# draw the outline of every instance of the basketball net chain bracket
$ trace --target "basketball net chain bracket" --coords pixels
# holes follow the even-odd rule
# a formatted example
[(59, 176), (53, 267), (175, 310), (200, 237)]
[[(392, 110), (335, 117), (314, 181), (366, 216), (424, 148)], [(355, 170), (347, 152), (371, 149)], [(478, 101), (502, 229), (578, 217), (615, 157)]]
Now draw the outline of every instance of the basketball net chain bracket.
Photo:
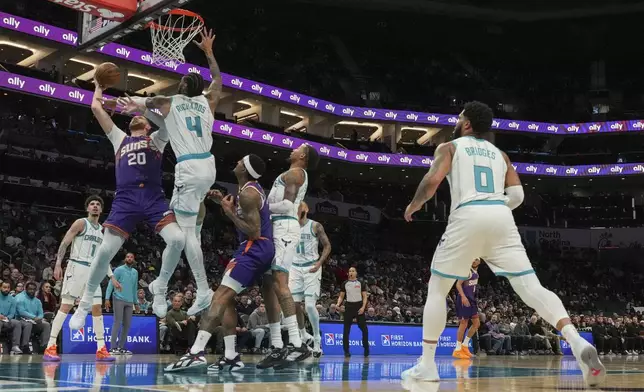
[[(129, 18), (121, 22), (100, 17), (94, 15), (99, 11), (94, 10), (93, 14), (88, 10), (79, 13), (79, 27), (78, 31), (79, 43), (77, 50), (85, 52), (91, 52), (100, 48), (108, 43), (119, 39), (135, 31), (142, 30), (146, 28), (150, 23), (168, 14), (174, 9), (187, 4), (192, 0), (140, 0), (136, 12)], [(112, 9), (109, 5), (115, 0), (92, 0), (93, 4), (102, 4), (97, 7), (106, 9), (114, 14), (119, 11)], [(69, 4), (66, 4), (67, 0), (59, 0), (55, 1), (49, 0), (71, 8)], [(106, 10), (102, 13), (108, 14)]]

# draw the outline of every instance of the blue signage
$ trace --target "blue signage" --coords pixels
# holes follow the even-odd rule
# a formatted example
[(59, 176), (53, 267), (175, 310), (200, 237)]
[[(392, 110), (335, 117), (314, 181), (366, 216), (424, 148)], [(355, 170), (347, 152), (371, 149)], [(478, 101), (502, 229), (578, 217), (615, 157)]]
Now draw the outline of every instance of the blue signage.
[[(125, 348), (136, 354), (154, 354), (158, 353), (158, 319), (154, 316), (133, 316)], [(66, 319), (62, 329), (62, 354), (93, 354), (96, 352), (95, 333), (92, 324), (92, 316), (88, 314), (85, 327), (79, 330), (71, 330), (68, 325), (71, 315)], [(110, 348), (110, 338), (113, 321), (113, 314), (103, 315), (105, 331), (104, 335), (108, 348)]]
[[(368, 323), (370, 355), (415, 355), (420, 356), (422, 352), (422, 325), (376, 324)], [(343, 323), (322, 322), (320, 326), (322, 338), (322, 348), (324, 353), (330, 355), (343, 355)], [(456, 345), (457, 327), (447, 327), (440, 336), (436, 355), (451, 355)], [(357, 325), (354, 324), (351, 329), (349, 342), (350, 352), (357, 355), (362, 355), (363, 351), (362, 342), (362, 335)], [(572, 355), (570, 347), (563, 339), (561, 345), (563, 355)], [(593, 344), (592, 334), (588, 332), (580, 332), (581, 336)]]

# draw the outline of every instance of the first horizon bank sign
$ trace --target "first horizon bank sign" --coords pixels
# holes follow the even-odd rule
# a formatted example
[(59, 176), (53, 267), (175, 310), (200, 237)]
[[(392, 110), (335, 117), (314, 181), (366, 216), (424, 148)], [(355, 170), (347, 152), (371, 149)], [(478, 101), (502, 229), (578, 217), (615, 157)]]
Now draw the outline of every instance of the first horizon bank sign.
[[(136, 354), (154, 354), (158, 353), (158, 322), (156, 316), (133, 316), (125, 348)], [(88, 314), (85, 326), (78, 330), (73, 330), (69, 328), (69, 323), (70, 315), (66, 320), (63, 326), (62, 347), (62, 354), (94, 354), (96, 351), (96, 335), (92, 323), (92, 316)], [(104, 336), (108, 349), (112, 348), (110, 337), (112, 331), (113, 319), (113, 314), (103, 315), (104, 323)]]

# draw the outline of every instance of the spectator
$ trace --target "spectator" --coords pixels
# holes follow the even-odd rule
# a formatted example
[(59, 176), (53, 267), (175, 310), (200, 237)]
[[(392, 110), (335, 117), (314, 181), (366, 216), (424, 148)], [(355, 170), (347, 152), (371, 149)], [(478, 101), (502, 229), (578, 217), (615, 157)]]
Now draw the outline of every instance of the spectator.
[(252, 335), (255, 339), (255, 344), (253, 350), (253, 354), (259, 353), (262, 343), (265, 337), (269, 337), (270, 332), (268, 324), (269, 324), (264, 304), (262, 302), (253, 312), (249, 317), (247, 326)]
[(16, 296), (24, 292), (24, 284), (21, 282), (19, 282), (15, 284), (15, 291), (11, 294), (14, 296)]
[(129, 355), (133, 353), (125, 348), (125, 345), (131, 323), (132, 315), (135, 309), (139, 311), (138, 305), (136, 305), (137, 299), (138, 271), (133, 268), (135, 261), (135, 257), (133, 253), (127, 253), (123, 265), (115, 269), (113, 277), (121, 284), (123, 290), (115, 291), (111, 279), (108, 285), (105, 297), (105, 309), (111, 308), (110, 298), (114, 292), (114, 319), (111, 334), (111, 354), (124, 354)]
[(253, 303), (249, 298), (247, 295), (242, 295), (237, 306), (237, 313), (240, 314), (244, 314), (248, 315), (252, 314), (255, 309), (255, 307)]
[(136, 312), (143, 314), (147, 313), (149, 308), (150, 308), (151, 303), (146, 298), (144, 289), (139, 289), (137, 293), (137, 300), (136, 305), (140, 309)]
[(521, 316), (518, 320), (512, 331), (511, 337), (514, 350), (519, 352), (522, 355), (526, 355), (532, 347), (532, 338), (525, 317)]
[(42, 280), (45, 281), (49, 281), (53, 280), (54, 274), (55, 261), (52, 261), (44, 270), (43, 268), (42, 276)]
[(38, 294), (38, 298), (42, 304), (46, 319), (51, 320), (58, 309), (58, 301), (56, 297), (52, 292), (52, 286), (49, 281), (45, 281), (42, 285)]
[[(16, 301), (14, 297), (10, 295), (11, 287), (10, 282), (6, 281), (2, 283), (0, 291), (0, 330), (6, 329), (12, 333), (12, 343), (11, 354), (15, 355), (24, 353), (20, 347), (28, 347), (29, 341), (29, 334), (27, 334), (23, 337), (23, 330), (28, 326), (22, 324), (20, 321), (16, 320)], [(23, 339), (21, 343), (21, 336)]]
[[(48, 342), (51, 327), (49, 323), (43, 319), (44, 315), (43, 308), (41, 301), (35, 297), (37, 285), (33, 282), (28, 282), (25, 291), (16, 296), (16, 302), (17, 314), (22, 320), (23, 325), (27, 324), (23, 331), (29, 337), (28, 341), (31, 341), (32, 335), (39, 335), (40, 339), (40, 346), (37, 351), (41, 352)], [(22, 348), (23, 354), (32, 354), (28, 345)]]
[(604, 319), (602, 316), (598, 316), (595, 323), (592, 327), (593, 340), (600, 355), (606, 354), (610, 352), (610, 345), (611, 341), (606, 329), (606, 325), (604, 323)]
[(372, 322), (379, 321), (379, 318), (376, 313), (374, 308), (373, 307), (369, 307), (365, 315), (367, 322)]
[(337, 305), (335, 304), (331, 304), (329, 308), (329, 310), (327, 314), (327, 319), (331, 321), (337, 321), (341, 320), (341, 316), (339, 312), (337, 310)]
[(170, 334), (174, 342), (178, 341), (185, 342), (188, 347), (195, 341), (197, 334), (197, 325), (195, 316), (188, 316), (186, 311), (182, 309), (183, 303), (183, 296), (175, 295), (172, 301), (172, 308), (166, 313), (166, 324), (169, 328)]
[[(531, 335), (536, 349), (538, 349), (540, 354), (546, 354), (550, 355), (554, 354), (551, 344), (547, 337), (545, 336), (545, 332), (543, 327), (539, 321), (539, 318), (535, 315), (533, 315), (530, 320), (529, 329)], [(545, 353), (543, 350), (539, 350), (539, 345), (542, 345), (546, 347)]]
[(182, 308), (187, 311), (192, 305), (194, 301), (194, 292), (191, 290), (186, 290), (183, 296), (183, 304)]
[(490, 320), (487, 325), (491, 338), (491, 342), (492, 346), (488, 353), (490, 355), (502, 355), (509, 354), (512, 348), (511, 343), (511, 337), (501, 333), (497, 314), (493, 314)]

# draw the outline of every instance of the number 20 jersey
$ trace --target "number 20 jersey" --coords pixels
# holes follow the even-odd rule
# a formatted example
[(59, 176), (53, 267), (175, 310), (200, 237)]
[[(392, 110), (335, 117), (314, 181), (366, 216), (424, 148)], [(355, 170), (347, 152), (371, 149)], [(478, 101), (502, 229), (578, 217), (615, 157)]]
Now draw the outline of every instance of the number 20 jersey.
[(451, 169), (447, 176), (450, 185), (451, 201), (451, 212), (459, 207), (475, 201), (479, 203), (487, 201), (501, 201), (506, 202), (507, 198), (504, 193), (505, 181), (507, 166), (504, 158), (500, 150), (490, 142), (470, 136), (464, 136), (451, 142), (455, 146)]
[(189, 97), (182, 95), (174, 95), (172, 99), (170, 110), (165, 120), (165, 123), (172, 148), (177, 157), (199, 154), (210, 153), (213, 142), (212, 132), (214, 123), (214, 117), (210, 109), (207, 98), (203, 95), (193, 97)]
[(115, 126), (107, 136), (113, 144), (115, 151), (115, 164), (116, 186), (117, 191), (121, 190), (137, 188), (153, 188), (162, 189), (162, 165), (163, 151), (167, 143), (159, 138), (157, 131), (148, 136), (129, 136)]

